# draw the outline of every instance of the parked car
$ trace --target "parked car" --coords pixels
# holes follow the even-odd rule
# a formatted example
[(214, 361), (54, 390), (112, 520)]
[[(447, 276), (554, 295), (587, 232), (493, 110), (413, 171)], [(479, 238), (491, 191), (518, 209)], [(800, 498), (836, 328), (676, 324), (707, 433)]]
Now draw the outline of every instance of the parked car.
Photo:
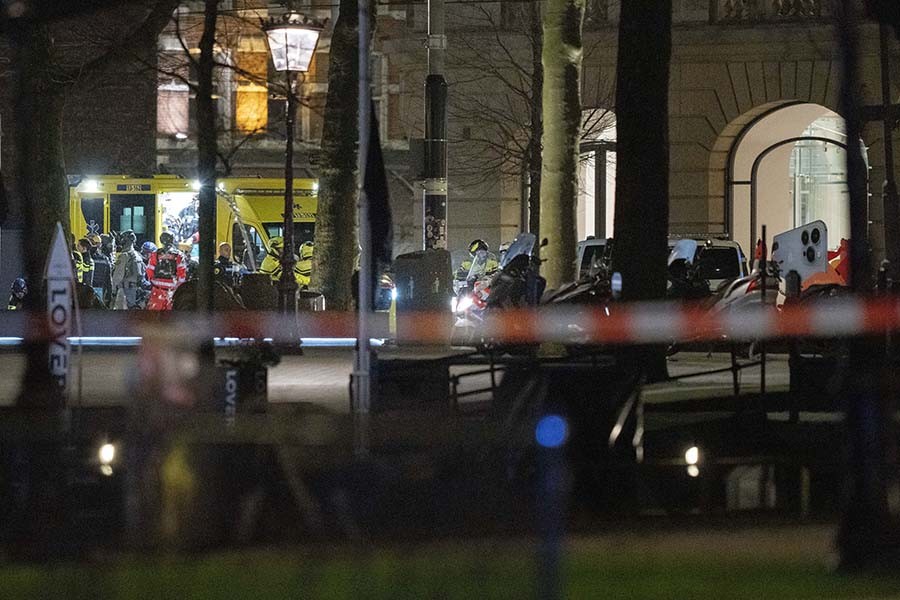
[[(747, 259), (738, 243), (731, 240), (685, 236), (688, 239), (694, 239), (698, 241), (697, 256), (700, 277), (708, 281), (711, 290), (715, 291), (724, 283), (749, 274)], [(576, 281), (590, 274), (596, 261), (604, 256), (607, 238), (588, 238), (578, 243), (577, 248)], [(678, 240), (684, 238), (670, 237), (669, 242), (669, 252), (671, 252)]]
[(711, 238), (704, 239), (691, 236), (686, 238), (669, 238), (669, 249), (670, 253), (679, 239), (697, 239), (697, 262), (700, 277), (708, 281), (711, 292), (715, 291), (724, 283), (749, 274), (747, 260), (739, 244), (731, 240)]
[(595, 262), (600, 260), (604, 255), (605, 249), (607, 242), (607, 238), (597, 238), (589, 237), (582, 241), (578, 242), (576, 252), (576, 281), (581, 279), (589, 275)]

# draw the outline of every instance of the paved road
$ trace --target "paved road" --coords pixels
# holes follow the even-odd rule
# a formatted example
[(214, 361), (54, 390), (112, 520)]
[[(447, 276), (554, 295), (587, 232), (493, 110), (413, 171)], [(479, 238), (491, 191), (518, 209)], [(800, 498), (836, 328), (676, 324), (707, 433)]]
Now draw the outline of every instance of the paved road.
[[(308, 402), (317, 404), (328, 410), (346, 411), (349, 404), (349, 377), (352, 370), (353, 355), (350, 349), (318, 349), (305, 350), (303, 356), (284, 356), (280, 364), (270, 369), (269, 376), (270, 402)], [(93, 405), (117, 405), (130, 396), (136, 384), (138, 353), (133, 350), (101, 351), (91, 350), (83, 352), (83, 382), (82, 391), (85, 404)], [(24, 355), (6, 352), (0, 355), (0, 406), (11, 405), (19, 390), (21, 376), (24, 369)], [(78, 384), (79, 361), (75, 351), (72, 372), (73, 403)]]
[[(731, 371), (709, 375), (702, 375), (649, 386), (645, 393), (645, 398), (649, 401), (657, 400), (666, 401), (720, 397), (731, 393), (733, 386)], [(724, 353), (711, 354), (694, 352), (683, 352), (670, 357), (668, 363), (669, 376), (676, 376), (714, 370), (729, 367), (731, 363), (730, 354)], [(767, 355), (766, 376), (766, 390), (772, 392), (787, 390), (790, 382), (787, 355), (782, 354)], [(741, 393), (757, 393), (760, 389), (761, 374), (759, 366), (742, 368), (739, 372), (739, 386)], [(745, 364), (751, 362), (743, 358), (739, 363)]]
[[(306, 348), (302, 356), (289, 355), (269, 371), (269, 398), (274, 403), (296, 402), (309, 403), (329, 411), (344, 412), (349, 409), (349, 383), (353, 365), (353, 353), (351, 348)], [(83, 352), (83, 398), (87, 405), (113, 405), (122, 403), (133, 391), (136, 384), (137, 349), (100, 350), (92, 349)], [(726, 372), (651, 386), (645, 391), (645, 399), (650, 402), (700, 398), (728, 395), (732, 386), (731, 374)], [(669, 372), (673, 375), (712, 370), (728, 366), (731, 358), (727, 354), (681, 353), (669, 360)], [(16, 352), (5, 352), (0, 354), (0, 406), (11, 404), (17, 395), (25, 358)], [(785, 355), (773, 355), (767, 369), (767, 388), (773, 391), (788, 388), (787, 361)], [(434, 358), (446, 354), (447, 350), (436, 348), (414, 348), (410, 349), (383, 349), (383, 355), (398, 357)], [(759, 367), (743, 370), (740, 377), (742, 390), (750, 392), (759, 390)], [(484, 388), (490, 385), (488, 375), (463, 378), (459, 391)], [(78, 390), (79, 360), (77, 350), (74, 354), (73, 390)], [(451, 373), (459, 373), (471, 368), (455, 366)], [(487, 400), (487, 395), (475, 395), (469, 400)]]

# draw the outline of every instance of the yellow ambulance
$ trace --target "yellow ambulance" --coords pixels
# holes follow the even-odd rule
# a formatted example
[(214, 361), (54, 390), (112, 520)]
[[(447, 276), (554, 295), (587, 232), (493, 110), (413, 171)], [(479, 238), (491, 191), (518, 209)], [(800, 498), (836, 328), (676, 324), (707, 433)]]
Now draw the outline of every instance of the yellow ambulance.
[[(196, 258), (199, 225), (198, 206), (199, 182), (172, 175), (157, 175), (150, 178), (135, 178), (127, 176), (83, 177), (70, 187), (70, 220), (72, 232), (76, 239), (90, 235), (130, 229), (136, 233), (138, 249), (146, 240), (158, 244), (160, 233), (170, 231), (182, 248), (190, 248)], [(225, 241), (232, 245), (234, 260), (242, 260), (251, 269), (257, 268), (270, 238), (283, 235), (284, 183), (282, 179), (260, 178), (221, 178), (217, 182), (216, 229), (216, 245)], [(318, 181), (314, 179), (295, 179), (293, 194), (294, 242), (297, 247), (305, 241), (313, 241), (317, 208)]]

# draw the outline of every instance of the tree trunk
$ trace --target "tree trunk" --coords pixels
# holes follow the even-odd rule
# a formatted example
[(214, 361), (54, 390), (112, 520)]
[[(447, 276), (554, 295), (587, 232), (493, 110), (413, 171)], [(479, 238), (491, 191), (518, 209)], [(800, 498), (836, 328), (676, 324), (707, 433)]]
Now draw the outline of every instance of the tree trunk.
[[(896, 567), (900, 545), (900, 530), (888, 500), (888, 486), (896, 482), (897, 449), (896, 408), (896, 384), (891, 380), (896, 368), (886, 353), (885, 338), (850, 338), (849, 352), (841, 396), (845, 401), (845, 428), (848, 446), (845, 485), (847, 492), (837, 537), (841, 568), (848, 570)], [(859, 297), (871, 296), (872, 272), (867, 236), (868, 221), (866, 183), (867, 171), (861, 145), (858, 66), (860, 57), (858, 24), (853, 5), (849, 0), (835, 3), (835, 22), (842, 68), (840, 111), (845, 120), (847, 140), (847, 179), (850, 209), (850, 286)], [(888, 245), (897, 240), (885, 239)]]
[[(16, 32), (18, 55), (18, 87), (16, 99), (16, 138), (18, 154), (19, 192), (23, 208), (25, 229), (22, 250), (25, 266), (25, 274), (30, 290), (25, 303), (34, 324), (43, 323), (43, 270), (56, 223), (62, 223), (64, 231), (69, 232), (68, 189), (62, 143), (62, 121), (65, 89), (54, 77), (52, 59), (52, 41), (47, 25), (25, 24)], [(20, 407), (56, 406), (62, 399), (56, 398), (49, 371), (47, 341), (31, 338), (26, 344), (27, 364), (18, 401)], [(44, 328), (35, 326), (30, 333), (40, 336)]]
[(666, 289), (666, 266), (668, 223), (668, 100), (669, 62), (671, 51), (671, 0), (627, 0), (622, 2), (619, 29), (616, 102), (617, 148), (615, 214), (614, 232), (616, 241), (614, 267), (623, 277), (623, 298), (630, 300), (646, 300), (664, 298)]
[(358, 107), (358, 19), (356, 3), (352, 0), (341, 0), (338, 17), (334, 27), (329, 56), (328, 89), (324, 116), (319, 175), (319, 190), (311, 287), (325, 295), (327, 308), (337, 310), (349, 310), (352, 303), (351, 279), (358, 250), (356, 240), (357, 171)]
[(527, 160), (527, 167), (529, 175), (529, 188), (528, 209), (529, 216), (528, 231), (540, 237), (540, 207), (542, 154), (541, 141), (543, 133), (543, 99), (544, 73), (542, 61), (543, 45), (543, 32), (539, 2), (531, 2), (529, 8), (532, 54), (530, 136)]
[[(666, 291), (666, 266), (668, 226), (668, 91), (671, 48), (671, 0), (626, 0), (622, 2), (619, 25), (616, 100), (617, 140), (616, 191), (614, 233), (615, 237), (614, 270), (622, 273), (623, 285), (622, 298), (628, 300), (648, 300), (664, 298)], [(665, 376), (665, 359), (662, 351), (641, 352), (643, 364), (652, 380)]]
[[(66, 232), (70, 232), (68, 186), (64, 158), (62, 132), (66, 86), (61, 82), (72, 78), (70, 73), (60, 74), (61, 67), (54, 62), (54, 44), (50, 29), (53, 20), (91, 11), (94, 3), (72, 1), (64, 3), (48, 3), (45, 11), (23, 22), (9, 25), (8, 31), (16, 52), (17, 80), (15, 103), (16, 140), (18, 181), (16, 187), (23, 208), (24, 228), (22, 255), (30, 292), (26, 299), (26, 307), (34, 324), (31, 332), (43, 332), (44, 315), (43, 296), (43, 270), (56, 223), (60, 222)], [(57, 404), (50, 378), (47, 342), (31, 338), (26, 343), (26, 364), (18, 404), (22, 406), (44, 406)], [(178, 2), (174, 0), (158, 0), (127, 42), (139, 46), (150, 36), (154, 39), (166, 24)], [(113, 45), (102, 55), (89, 60), (80, 67), (79, 74), (100, 68), (112, 53), (122, 51), (122, 45)]]
[(199, 43), (200, 53), (198, 65), (197, 112), (198, 157), (198, 176), (201, 186), (199, 193), (199, 276), (197, 284), (197, 307), (204, 312), (211, 312), (213, 308), (213, 264), (216, 258), (215, 237), (217, 135), (215, 106), (213, 100), (214, 50), (218, 9), (218, 0), (205, 0), (204, 29)]
[(582, 49), (581, 29), (585, 4), (584, 0), (547, 0), (543, 20), (543, 45), (542, 62), (544, 70), (543, 105), (543, 154), (541, 178), (540, 234), (550, 239), (542, 255), (545, 260), (544, 271), (549, 287), (557, 287), (575, 277), (576, 211), (578, 187), (578, 152), (581, 118), (580, 84)]

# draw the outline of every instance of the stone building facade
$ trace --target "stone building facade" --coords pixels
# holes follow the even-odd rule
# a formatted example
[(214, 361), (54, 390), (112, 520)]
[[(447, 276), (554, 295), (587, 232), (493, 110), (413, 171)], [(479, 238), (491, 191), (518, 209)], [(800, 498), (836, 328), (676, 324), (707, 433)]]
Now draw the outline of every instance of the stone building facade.
[[(675, 0), (670, 92), (670, 229), (673, 234), (719, 235), (737, 238), (748, 251), (762, 223), (773, 233), (787, 228), (810, 211), (794, 199), (810, 192), (808, 173), (799, 173), (795, 138), (828, 139), (817, 148), (806, 142), (805, 153), (818, 152), (817, 166), (831, 165), (842, 144), (837, 102), (840, 76), (831, 18), (826, 0)], [(467, 241), (480, 236), (494, 246), (513, 237), (523, 225), (523, 202), (528, 184), (512, 160), (521, 145), (528, 108), (518, 93), (527, 89), (532, 48), (528, 32), (527, 3), (447, 3), (447, 73), (450, 109), (449, 241), (456, 260), (462, 259)], [(178, 54), (194, 51), (203, 2), (184, 2), (177, 14), (179, 28), (170, 27), (158, 40), (155, 57), (148, 47), (141, 67), (113, 63), (73, 86), (64, 123), (69, 170), (73, 175), (170, 172), (193, 178), (196, 165), (190, 66), (178, 65)], [(378, 3), (372, 86), (390, 180), (396, 233), (395, 254), (418, 249), (422, 243), (422, 192), (417, 182), (418, 140), (423, 136), (426, 16), (424, 3)], [(216, 89), (224, 173), (280, 177), (283, 168), (284, 96), (269, 59), (258, 17), (278, 13), (281, 5), (263, 0), (223, 1), (219, 61), (233, 67), (220, 70)], [(587, 114), (612, 114), (617, 38), (616, 0), (589, 0), (584, 31), (583, 103)], [(584, 191), (577, 206), (580, 235), (611, 235), (614, 188), (614, 114), (612, 120), (584, 140)], [(329, 42), (326, 28), (311, 69), (300, 86), (303, 103), (297, 124), (296, 176), (315, 177), (326, 86)], [(880, 186), (884, 174), (880, 123), (869, 123), (863, 132), (870, 168), (870, 217), (875, 248), (882, 248)], [(864, 22), (861, 28), (861, 96), (865, 104), (880, 103), (878, 27)], [(12, 120), (7, 85), (3, 85), (0, 106), (4, 135), (2, 169), (10, 171)], [(478, 140), (498, 140), (506, 161), (482, 159)], [(814, 189), (840, 189), (840, 173), (832, 173)], [(492, 113), (507, 119), (501, 133), (484, 124)], [(309, 7), (309, 14), (334, 20), (336, 8)], [(892, 98), (898, 95), (900, 72), (895, 72)], [(764, 153), (753, 178), (752, 165)]]

